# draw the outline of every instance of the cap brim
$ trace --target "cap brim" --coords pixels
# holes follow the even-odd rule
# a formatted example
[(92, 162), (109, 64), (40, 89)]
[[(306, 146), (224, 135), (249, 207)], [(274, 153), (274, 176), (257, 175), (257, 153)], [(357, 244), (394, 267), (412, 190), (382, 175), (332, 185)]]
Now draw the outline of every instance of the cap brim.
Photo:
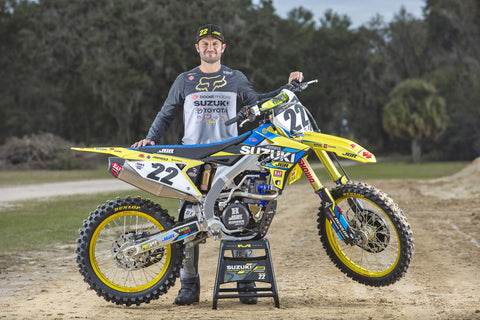
[(223, 42), (225, 41), (220, 37), (213, 35), (206, 35), (204, 36), (198, 37), (196, 41), (198, 43), (201, 39), (205, 38), (210, 37), (217, 39)]

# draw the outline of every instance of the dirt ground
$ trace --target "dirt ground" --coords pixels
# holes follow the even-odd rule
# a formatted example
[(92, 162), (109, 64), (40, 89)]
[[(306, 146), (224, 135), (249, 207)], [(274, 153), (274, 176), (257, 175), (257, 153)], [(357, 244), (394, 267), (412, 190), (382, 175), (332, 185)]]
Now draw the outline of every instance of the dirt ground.
[(174, 306), (173, 301), (179, 288), (179, 281), (167, 294), (148, 304), (130, 307), (117, 306), (97, 296), (83, 281), (75, 264), (74, 243), (51, 252), (41, 252), (15, 257), (3, 257), (0, 261), (0, 319), (232, 319), (473, 319), (480, 319), (480, 167), (480, 158), (456, 175), (438, 180), (389, 180), (367, 181), (385, 191), (403, 208), (413, 229), (416, 249), (414, 259), (406, 276), (392, 286), (377, 288), (364, 286), (349, 279), (336, 269), (325, 253), (319, 241), (316, 223), (316, 214), (319, 201), (308, 185), (291, 185), (279, 200), (278, 211), (270, 228), (269, 236), (281, 308), (275, 308), (273, 298), (261, 298), (257, 305), (243, 305), (236, 299), (219, 299), (217, 310), (211, 309), (219, 242), (211, 239), (201, 247), (200, 272), (202, 282), (200, 303), (192, 306)]

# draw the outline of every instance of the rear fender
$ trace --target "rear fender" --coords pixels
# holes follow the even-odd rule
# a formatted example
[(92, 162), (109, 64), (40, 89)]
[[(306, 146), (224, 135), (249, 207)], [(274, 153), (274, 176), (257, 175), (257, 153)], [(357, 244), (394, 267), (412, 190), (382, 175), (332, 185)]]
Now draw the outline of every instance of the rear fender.
[(122, 158), (130, 160), (137, 160), (155, 162), (164, 161), (178, 163), (182, 163), (188, 165), (189, 167), (203, 164), (204, 162), (186, 158), (177, 157), (161, 154), (155, 154), (138, 151), (127, 148), (119, 147), (94, 147), (90, 148), (71, 148), (72, 150), (90, 152), (97, 153), (110, 154)]
[(377, 158), (370, 152), (358, 144), (350, 140), (334, 136), (316, 132), (305, 132), (301, 142), (313, 148), (315, 152), (324, 151), (334, 153), (341, 157), (364, 163), (375, 163)]

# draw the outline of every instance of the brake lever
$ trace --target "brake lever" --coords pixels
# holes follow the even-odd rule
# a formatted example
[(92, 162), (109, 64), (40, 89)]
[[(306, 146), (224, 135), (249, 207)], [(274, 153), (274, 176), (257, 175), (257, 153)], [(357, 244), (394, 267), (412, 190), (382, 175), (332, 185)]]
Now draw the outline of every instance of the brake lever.
[[(249, 122), (253, 122), (256, 118), (256, 114), (254, 113), (249, 113), (246, 119), (241, 122), (239, 126), (240, 127), (242, 127), (245, 123)], [(258, 110), (258, 107), (257, 108)]]
[(250, 121), (248, 120), (250, 119), (246, 119), (242, 121), (239, 125), (240, 128), (243, 127), (244, 124)]
[(315, 79), (307, 82), (302, 82), (300, 85), (302, 86), (302, 90), (306, 89), (309, 85), (319, 82), (317, 81), (319, 80)]

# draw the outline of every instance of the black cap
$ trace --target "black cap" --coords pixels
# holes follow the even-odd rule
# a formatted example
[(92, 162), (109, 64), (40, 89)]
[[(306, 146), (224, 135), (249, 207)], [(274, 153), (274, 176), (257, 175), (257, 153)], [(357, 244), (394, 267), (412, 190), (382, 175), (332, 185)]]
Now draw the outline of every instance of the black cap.
[(208, 24), (199, 28), (196, 34), (196, 42), (198, 43), (199, 40), (208, 36), (210, 36), (218, 39), (224, 42), (224, 35), (222, 30), (221, 27), (213, 24)]

